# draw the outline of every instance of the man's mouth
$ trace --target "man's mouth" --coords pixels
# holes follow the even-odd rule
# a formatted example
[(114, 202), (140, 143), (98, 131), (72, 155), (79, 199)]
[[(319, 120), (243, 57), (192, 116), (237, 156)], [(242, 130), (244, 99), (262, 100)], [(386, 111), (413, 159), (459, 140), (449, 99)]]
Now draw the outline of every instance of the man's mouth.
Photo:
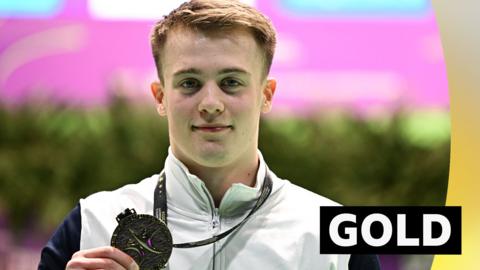
[(233, 128), (233, 126), (229, 125), (219, 125), (209, 124), (207, 125), (199, 125), (197, 126), (193, 125), (192, 128), (193, 131), (199, 131), (213, 133), (229, 130)]

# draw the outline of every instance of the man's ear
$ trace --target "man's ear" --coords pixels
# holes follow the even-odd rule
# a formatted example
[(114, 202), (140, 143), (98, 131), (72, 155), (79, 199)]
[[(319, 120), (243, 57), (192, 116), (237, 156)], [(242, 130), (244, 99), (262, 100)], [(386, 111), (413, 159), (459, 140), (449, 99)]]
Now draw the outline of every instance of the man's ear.
[(263, 97), (262, 112), (265, 113), (269, 112), (271, 110), (273, 97), (276, 89), (276, 80), (272, 78), (269, 78), (267, 81), (265, 88), (263, 90)]
[(165, 103), (164, 105), (165, 99), (164, 90), (160, 82), (154, 82), (152, 83), (151, 84), (151, 92), (153, 96), (156, 101), (157, 105), (157, 112), (158, 112), (160, 116), (166, 116)]

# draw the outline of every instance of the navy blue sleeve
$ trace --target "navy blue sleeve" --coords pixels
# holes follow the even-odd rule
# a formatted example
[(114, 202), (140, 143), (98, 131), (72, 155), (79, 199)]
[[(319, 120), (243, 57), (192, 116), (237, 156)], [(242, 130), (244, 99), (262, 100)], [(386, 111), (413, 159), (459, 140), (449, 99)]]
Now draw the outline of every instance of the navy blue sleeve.
[(80, 205), (77, 205), (67, 216), (54, 233), (44, 248), (42, 249), (40, 262), (38, 268), (40, 270), (64, 270), (68, 261), (69, 261), (74, 253), (79, 250), (80, 246), (81, 222)]
[(350, 256), (349, 265), (349, 270), (381, 270), (380, 265), (378, 257), (375, 255), (363, 255), (353, 254)]

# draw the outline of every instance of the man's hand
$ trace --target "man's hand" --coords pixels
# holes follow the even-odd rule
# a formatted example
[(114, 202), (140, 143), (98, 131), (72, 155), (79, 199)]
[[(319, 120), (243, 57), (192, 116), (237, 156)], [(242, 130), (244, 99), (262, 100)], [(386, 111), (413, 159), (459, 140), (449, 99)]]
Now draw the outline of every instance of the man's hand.
[(66, 270), (81, 270), (94, 269), (117, 270), (139, 270), (139, 267), (131, 257), (117, 248), (106, 246), (107, 247), (102, 247), (79, 251), (74, 254), (69, 262), (67, 263)]

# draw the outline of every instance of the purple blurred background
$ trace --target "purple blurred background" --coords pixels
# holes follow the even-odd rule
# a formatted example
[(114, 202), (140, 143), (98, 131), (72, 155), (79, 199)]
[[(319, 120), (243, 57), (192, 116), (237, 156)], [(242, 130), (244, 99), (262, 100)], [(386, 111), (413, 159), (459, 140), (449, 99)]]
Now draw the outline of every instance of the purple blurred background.
[[(304, 12), (291, 1), (254, 1), (257, 7), (271, 18), (278, 31), (278, 48), (271, 73), (279, 82), (274, 108), (278, 111), (296, 111), (335, 107), (345, 107), (363, 110), (387, 110), (400, 105), (409, 107), (448, 108), (447, 84), (441, 44), (433, 13), (427, 1), (409, 1), (423, 3), (404, 11), (395, 6), (382, 12), (373, 10), (350, 12), (340, 10), (332, 14)], [(102, 104), (108, 100), (109, 91), (121, 89), (134, 98), (142, 98), (149, 95), (149, 85), (156, 77), (148, 39), (151, 25), (156, 20), (149, 13), (142, 19), (109, 11), (103, 11), (93, 3), (98, 1), (49, 1), (58, 4), (44, 15), (20, 15), (3, 18), (0, 23), (0, 98), (7, 103), (16, 103), (32, 97), (46, 98), (81, 105)], [(339, 1), (357, 3), (363, 1)]]
[[(369, 114), (385, 113), (401, 107), (413, 110), (438, 110), (447, 112), (449, 103), (445, 67), (440, 39), (430, 2), (425, 0), (392, 1), (354, 0), (322, 1), (259, 0), (248, 1), (270, 17), (278, 30), (278, 46), (271, 73), (278, 81), (273, 115), (297, 114), (324, 109), (347, 109)], [(85, 106), (104, 105), (113, 92), (139, 101), (150, 100), (149, 83), (157, 78), (148, 40), (152, 23), (182, 1), (126, 0), (26, 0), (16, 1), (0, 0), (0, 99), (3, 103), (16, 104), (35, 99)], [(14, 242), (7, 231), (0, 226), (0, 269), (33, 269), (38, 261), (39, 244), (11, 247)], [(430, 256), (402, 257), (392, 255), (381, 257), (384, 269), (423, 269), (430, 261)]]

